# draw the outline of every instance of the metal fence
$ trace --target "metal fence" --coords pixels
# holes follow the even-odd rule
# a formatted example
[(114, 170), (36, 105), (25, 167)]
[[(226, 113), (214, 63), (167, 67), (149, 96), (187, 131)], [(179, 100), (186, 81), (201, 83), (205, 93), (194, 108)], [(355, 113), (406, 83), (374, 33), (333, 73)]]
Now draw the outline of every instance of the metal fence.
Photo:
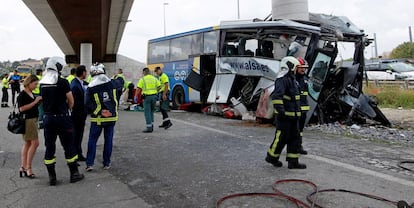
[(368, 83), (369, 86), (380, 87), (392, 87), (396, 88), (409, 89), (414, 90), (414, 80), (372, 80), (368, 81)]

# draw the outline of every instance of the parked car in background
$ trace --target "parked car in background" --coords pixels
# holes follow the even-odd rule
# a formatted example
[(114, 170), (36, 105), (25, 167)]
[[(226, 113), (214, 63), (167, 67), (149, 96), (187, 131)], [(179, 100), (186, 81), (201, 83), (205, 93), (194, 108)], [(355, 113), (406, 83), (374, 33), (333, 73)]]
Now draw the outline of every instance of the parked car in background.
[(408, 64), (400, 62), (381, 62), (379, 63), (370, 63), (365, 65), (366, 78), (367, 76), (368, 80), (414, 80), (414, 67), (410, 64)]

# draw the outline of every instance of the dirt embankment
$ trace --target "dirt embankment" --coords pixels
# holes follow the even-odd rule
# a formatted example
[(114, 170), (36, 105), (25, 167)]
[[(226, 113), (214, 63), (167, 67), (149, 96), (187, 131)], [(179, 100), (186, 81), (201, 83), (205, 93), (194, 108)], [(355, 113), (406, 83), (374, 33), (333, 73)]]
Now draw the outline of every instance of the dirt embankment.
[(384, 108), (380, 110), (384, 113), (384, 114), (390, 121), (393, 125), (393, 126), (411, 130), (414, 130), (414, 109), (400, 109)]

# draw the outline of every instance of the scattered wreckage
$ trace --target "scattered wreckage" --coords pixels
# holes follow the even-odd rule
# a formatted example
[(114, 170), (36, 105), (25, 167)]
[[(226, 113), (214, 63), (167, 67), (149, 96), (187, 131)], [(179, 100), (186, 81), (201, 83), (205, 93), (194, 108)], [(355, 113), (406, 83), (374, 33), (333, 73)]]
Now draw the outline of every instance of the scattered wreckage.
[[(214, 76), (202, 78), (202, 82), (207, 82), (202, 89), (194, 79), (195, 70), (193, 70), (184, 82), (189, 86), (201, 92), (204, 96), (201, 100), (203, 104), (211, 104), (205, 111), (213, 113), (224, 113), (226, 117), (241, 117), (245, 119), (259, 118), (264, 119), (273, 119), (273, 108), (269, 97), (274, 88), (274, 81), (279, 69), (279, 61), (286, 55), (305, 58), (310, 66), (307, 72), (309, 89), (308, 100), (311, 108), (308, 114), (307, 122), (314, 123), (325, 123), (338, 122), (350, 124), (355, 123), (364, 123), (367, 119), (386, 126), (391, 125), (387, 118), (382, 114), (375, 100), (362, 92), (364, 73), (364, 50), (372, 41), (346, 17), (310, 13), (310, 21), (277, 20), (271, 21), (261, 20), (230, 22), (223, 22), (219, 27), (221, 31), (220, 48), (220, 56), (208, 57), (206, 59), (216, 59)], [(353, 43), (355, 48), (352, 65), (343, 67), (335, 62), (338, 54), (338, 45), (341, 42)], [(204, 64), (200, 64), (197, 70), (202, 72)], [(206, 64), (211, 69), (211, 65)]]

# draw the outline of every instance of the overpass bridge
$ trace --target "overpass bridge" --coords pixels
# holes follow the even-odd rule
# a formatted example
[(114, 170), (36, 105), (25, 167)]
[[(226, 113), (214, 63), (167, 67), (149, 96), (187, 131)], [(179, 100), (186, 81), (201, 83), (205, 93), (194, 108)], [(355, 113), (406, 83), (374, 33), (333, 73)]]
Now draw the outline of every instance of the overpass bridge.
[(64, 54), (67, 63), (79, 63), (88, 66), (95, 62), (105, 62), (107, 63), (116, 62), (116, 59), (120, 43), (128, 18), (132, 5), (134, 0), (22, 0), (46, 29), (55, 41)]

